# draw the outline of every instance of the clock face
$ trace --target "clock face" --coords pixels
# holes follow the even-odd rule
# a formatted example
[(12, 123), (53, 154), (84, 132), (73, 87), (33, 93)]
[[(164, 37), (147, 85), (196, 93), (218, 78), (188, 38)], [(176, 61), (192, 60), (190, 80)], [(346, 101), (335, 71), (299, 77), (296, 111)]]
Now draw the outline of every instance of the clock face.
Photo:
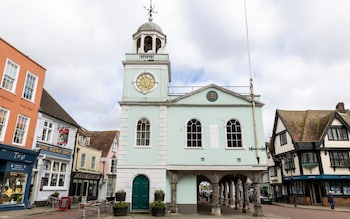
[(136, 80), (136, 85), (139, 90), (144, 91), (148, 91), (152, 89), (155, 85), (155, 79), (153, 75), (149, 73), (143, 73), (139, 75)]

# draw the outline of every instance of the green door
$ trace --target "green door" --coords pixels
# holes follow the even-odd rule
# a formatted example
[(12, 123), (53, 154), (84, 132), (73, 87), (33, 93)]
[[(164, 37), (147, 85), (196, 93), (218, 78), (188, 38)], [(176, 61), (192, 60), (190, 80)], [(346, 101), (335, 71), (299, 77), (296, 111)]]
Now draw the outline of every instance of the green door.
[(136, 177), (133, 182), (132, 199), (132, 210), (149, 210), (149, 182), (146, 176), (142, 175), (140, 175)]

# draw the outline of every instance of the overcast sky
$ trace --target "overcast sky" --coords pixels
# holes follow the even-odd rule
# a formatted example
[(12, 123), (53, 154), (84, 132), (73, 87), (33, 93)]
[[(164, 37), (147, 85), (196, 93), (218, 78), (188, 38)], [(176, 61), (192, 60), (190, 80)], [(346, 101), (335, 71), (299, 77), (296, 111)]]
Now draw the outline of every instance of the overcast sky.
[[(47, 69), (44, 87), (79, 124), (89, 130), (104, 130), (119, 129), (120, 108), (118, 103), (121, 99), (123, 72), (122, 61), (127, 53), (132, 52), (132, 35), (143, 23), (147, 22), (147, 12), (143, 6), (149, 7), (149, 0), (2, 0), (0, 10), (0, 37), (27, 55)], [(264, 129), (266, 137), (271, 136), (276, 109), (296, 110), (319, 109), (335, 109), (337, 102), (344, 102), (347, 109), (350, 104), (349, 80), (350, 76), (350, 0), (333, 0), (246, 0), (252, 69), (255, 93), (261, 95), (261, 100), (265, 105), (263, 109)], [(153, 0), (155, 8), (154, 22), (158, 24), (167, 36), (167, 44), (166, 51), (170, 56), (172, 71), (172, 85), (206, 85), (210, 83), (225, 86), (249, 86), (249, 69), (247, 51), (244, 6), (244, 0)]]

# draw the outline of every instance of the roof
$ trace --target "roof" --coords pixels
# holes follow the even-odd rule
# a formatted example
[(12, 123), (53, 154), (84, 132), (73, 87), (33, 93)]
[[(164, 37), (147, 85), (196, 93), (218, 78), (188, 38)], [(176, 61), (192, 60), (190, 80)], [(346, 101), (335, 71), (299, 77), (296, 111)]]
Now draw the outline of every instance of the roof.
[[(294, 142), (319, 142), (324, 135), (328, 127), (336, 116), (342, 117), (338, 114), (336, 110), (315, 110), (299, 111), (295, 111), (277, 110), (277, 113), (282, 121), (285, 127), (291, 136)], [(347, 121), (350, 121), (350, 118), (347, 118)]]
[(160, 33), (163, 33), (162, 30), (159, 25), (158, 25), (151, 21), (150, 21), (148, 22), (147, 22), (143, 24), (138, 28), (137, 32), (146, 31), (156, 31)]
[(66, 112), (50, 94), (44, 89), (43, 88), (42, 96), (41, 100), (40, 107), (39, 111), (43, 113), (53, 117), (60, 120), (77, 127), (80, 127), (80, 125)]
[(103, 151), (102, 152), (102, 157), (106, 157), (107, 156), (109, 151), (116, 136), (119, 132), (120, 131), (114, 130), (111, 130), (107, 131), (88, 131), (85, 133), (83, 133), (87, 135), (85, 136), (90, 136), (90, 144), (89, 146), (95, 149)]

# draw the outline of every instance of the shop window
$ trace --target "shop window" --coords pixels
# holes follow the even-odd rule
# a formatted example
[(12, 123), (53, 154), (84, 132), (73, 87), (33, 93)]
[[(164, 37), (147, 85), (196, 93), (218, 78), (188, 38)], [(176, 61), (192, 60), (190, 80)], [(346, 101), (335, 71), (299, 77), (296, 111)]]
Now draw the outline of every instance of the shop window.
[(0, 172), (0, 192), (1, 190), (0, 199), (0, 205), (11, 204), (16, 204), (23, 203), (23, 197), (25, 189), (25, 186), (27, 182), (27, 174), (21, 173), (11, 172), (3, 173), (5, 172)]
[(57, 185), (58, 175), (59, 174), (51, 174), (51, 177), (50, 186), (56, 186)]
[(65, 181), (67, 168), (67, 163), (56, 161), (54, 161), (46, 160), (46, 171), (45, 175), (42, 179), (42, 185), (44, 186), (57, 187), (62, 187), (65, 185)]
[(295, 181), (294, 184), (295, 190), (295, 194), (303, 194), (305, 193), (304, 188), (303, 182), (301, 181)]
[(48, 185), (49, 181), (50, 175), (49, 173), (45, 173), (45, 175), (42, 180), (43, 180), (43, 186), (48, 186), (49, 184)]
[(62, 175), (62, 173), (59, 177), (59, 181), (58, 186), (64, 186), (65, 179), (65, 175)]
[(350, 195), (350, 183), (346, 181), (330, 181), (325, 183), (325, 192), (328, 193), (329, 191), (333, 191), (334, 195)]
[(343, 186), (343, 194), (346, 195), (350, 195), (350, 186)]

